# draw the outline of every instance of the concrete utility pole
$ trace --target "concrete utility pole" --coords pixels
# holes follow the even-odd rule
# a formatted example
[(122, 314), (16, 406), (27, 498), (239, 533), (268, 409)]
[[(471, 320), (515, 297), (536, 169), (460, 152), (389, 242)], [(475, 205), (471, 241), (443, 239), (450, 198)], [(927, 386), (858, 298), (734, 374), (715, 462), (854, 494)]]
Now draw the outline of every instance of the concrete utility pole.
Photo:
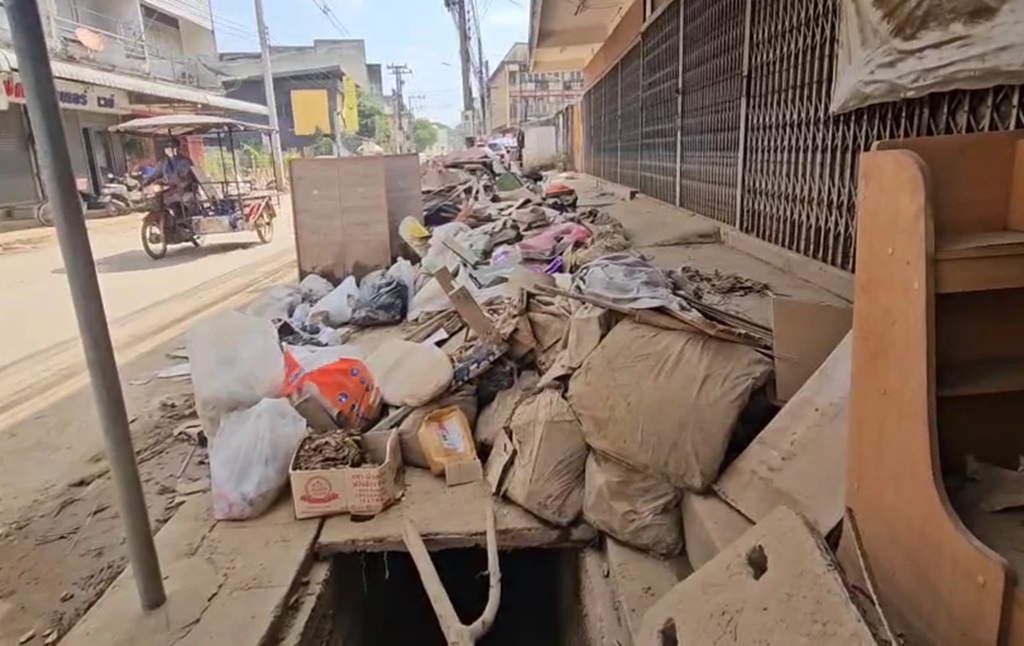
[(152, 610), (164, 604), (166, 597), (137, 466), (125, 404), (84, 217), (82, 212), (64, 130), (37, 0), (5, 0), (5, 7), (26, 97), (26, 104), (34, 135), (40, 170), (52, 208), (58, 240), (73, 303), (117, 497), (135, 583), (142, 608)]
[(465, 0), (454, 0), (454, 9), (457, 13), (456, 18), (459, 34), (459, 38), (463, 96), (463, 112), (472, 115), (474, 108), (471, 81), (471, 66), (467, 16), (466, 11)]
[(402, 115), (404, 108), (404, 101), (403, 94), (404, 84), (403, 75), (412, 73), (411, 69), (406, 65), (402, 65), (388, 65), (387, 68), (395, 77), (395, 110), (397, 129), (399, 136), (399, 148), (398, 152), (404, 152), (404, 148), (407, 137), (406, 136)]
[(274, 159), (274, 171), (277, 190), (284, 191), (285, 185), (283, 167), (283, 159), (272, 69), (268, 30), (265, 24), (262, 0), (254, 0), (258, 34), (261, 48), (264, 77), (264, 84), (266, 100), (269, 113), (269, 125), (273, 131), (270, 136), (272, 151)]
[(477, 8), (477, 0), (471, 0), (473, 3), (473, 11), (475, 27), (475, 36), (477, 52), (478, 66), (478, 86), (480, 97), (480, 122), (478, 129), (479, 134), (486, 136), (489, 130), (488, 125), (487, 112), (488, 94), (487, 89), (488, 77), (486, 73), (486, 62), (484, 58), (482, 43), (482, 29)]

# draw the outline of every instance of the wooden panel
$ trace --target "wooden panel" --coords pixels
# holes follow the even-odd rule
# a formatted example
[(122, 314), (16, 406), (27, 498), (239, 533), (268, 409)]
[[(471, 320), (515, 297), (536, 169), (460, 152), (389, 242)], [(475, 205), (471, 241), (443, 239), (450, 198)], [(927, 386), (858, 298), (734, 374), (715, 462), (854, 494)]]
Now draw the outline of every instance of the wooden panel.
[(775, 357), (775, 373), (776, 397), (782, 401), (788, 401), (817, 369), (849, 331), (852, 325), (852, 308), (783, 297), (774, 297), (772, 303), (773, 353)]
[(985, 256), (958, 258), (938, 261), (935, 270), (936, 291), (942, 294), (991, 290), (1014, 289), (1024, 287), (1024, 255), (991, 255)]
[(935, 232), (940, 233), (962, 233), (976, 231), (993, 231), (1007, 228), (1011, 189), (1011, 176), (1015, 161), (1018, 141), (1024, 138), (1024, 131), (998, 132), (879, 141), (875, 145), (875, 150), (908, 149), (918, 154), (927, 166), (933, 192), (930, 198), (933, 210)]
[(1006, 225), (1008, 229), (1024, 231), (1024, 142), (1018, 141), (1016, 145), (1015, 160), (1011, 179), (1012, 183), (1008, 216)]
[[(404, 155), (384, 155), (388, 214), (391, 253), (405, 257), (411, 261), (417, 260), (416, 255), (410, 255), (411, 250), (405, 250), (405, 245), (399, 234), (399, 226), (402, 220), (410, 216), (422, 221), (423, 205), (421, 187), (419, 154), (408, 154)], [(401, 253), (404, 249), (407, 253)]]
[(966, 455), (972, 455), (980, 460), (1010, 469), (1019, 468), (1020, 456), (1024, 455), (1024, 435), (1021, 431), (1021, 422), (1024, 418), (1024, 397), (1019, 393), (998, 393), (994, 394), (940, 399), (938, 403), (940, 452), (944, 473), (963, 473)]
[(389, 266), (391, 257), (388, 229), (388, 220), (384, 162), (381, 156), (294, 160), (290, 165), (293, 213), (297, 254), (300, 278), (313, 271), (336, 283), (351, 273), (361, 278), (370, 271)]
[[(856, 518), (868, 564), (877, 579), (882, 606), (900, 629), (925, 643), (968, 645), (998, 644), (1009, 574), (1007, 562), (970, 534), (950, 507), (938, 469), (936, 428), (933, 278), (930, 265), (934, 249), (927, 195), (927, 174), (919, 156), (903, 151), (865, 152), (860, 163), (852, 374), (849, 417), (847, 503)], [(947, 192), (946, 199), (955, 203), (959, 198)], [(949, 167), (949, 159), (938, 160)]]
[(846, 470), (846, 430), (850, 384), (851, 336), (847, 335), (822, 366), (735, 461), (725, 471), (712, 487), (724, 500), (754, 522), (758, 522), (779, 506), (787, 506), (801, 513), (823, 535), (831, 531), (843, 516), (846, 483), (838, 476)]
[(936, 332), (937, 362), (941, 368), (949, 364), (961, 364), (982, 361), (1024, 358), (1024, 332), (1020, 323), (1024, 318), (1024, 288), (983, 292), (970, 292), (941, 295), (936, 305)]

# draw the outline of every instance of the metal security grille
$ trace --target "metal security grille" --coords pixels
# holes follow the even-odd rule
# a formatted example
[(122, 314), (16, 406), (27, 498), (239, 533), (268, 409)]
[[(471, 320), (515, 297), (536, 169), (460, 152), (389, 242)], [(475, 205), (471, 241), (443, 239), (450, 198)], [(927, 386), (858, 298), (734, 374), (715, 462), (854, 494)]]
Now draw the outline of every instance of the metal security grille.
[(685, 4), (683, 19), (683, 61), (681, 138), (680, 205), (714, 219), (731, 224), (735, 223), (740, 135), (739, 130), (742, 88), (745, 6), (744, 0), (687, 0)]
[(642, 78), (643, 110), (641, 144), (643, 152), (640, 163), (640, 175), (639, 190), (663, 201), (675, 203), (677, 183), (676, 159), (678, 136), (679, 35), (680, 3), (676, 2), (655, 19), (642, 37)]
[(587, 92), (583, 97), (581, 101), (581, 105), (583, 109), (583, 140), (582, 144), (583, 154), (583, 159), (582, 170), (587, 173), (593, 175), (594, 173), (593, 158), (593, 146), (595, 139), (593, 131), (593, 121), (594, 117), (592, 108), (593, 92)]
[(606, 178), (610, 181), (619, 183), (620, 179), (619, 161), (620, 149), (620, 67), (617, 63), (607, 76), (608, 85), (606, 89), (606, 105), (607, 109), (606, 122), (606, 135), (609, 139), (610, 144), (608, 152), (608, 160), (606, 168)]
[(631, 187), (639, 187), (639, 171), (641, 151), (640, 139), (642, 118), (641, 99), (642, 47), (638, 43), (627, 53), (619, 64), (620, 80), (620, 94), (619, 117), (620, 121), (619, 138), (619, 183)]
[(605, 124), (607, 117), (605, 102), (605, 98), (606, 78), (602, 78), (597, 84), (594, 89), (595, 115), (595, 132), (598, 138), (596, 145), (594, 165), (595, 167), (595, 173), (598, 177), (606, 178), (605, 170), (606, 150), (613, 142), (609, 142), (606, 135)]
[(853, 269), (854, 255), (857, 162), (860, 153), (869, 149), (875, 140), (1024, 128), (1024, 112), (1020, 86), (934, 94), (916, 100), (882, 104), (840, 115), (829, 115), (828, 108), (833, 78), (839, 16), (834, 0), (793, 0), (785, 3), (752, 3), (749, 101), (743, 183), (741, 229), (767, 241), (840, 268)]

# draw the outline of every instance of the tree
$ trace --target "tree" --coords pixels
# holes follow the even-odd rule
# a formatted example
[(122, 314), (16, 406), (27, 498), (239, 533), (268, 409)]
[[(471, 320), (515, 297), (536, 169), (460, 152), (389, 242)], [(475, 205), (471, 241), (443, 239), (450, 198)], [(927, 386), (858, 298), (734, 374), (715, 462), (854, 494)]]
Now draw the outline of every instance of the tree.
[(425, 119), (414, 119), (412, 126), (414, 143), (418, 152), (423, 152), (434, 144), (438, 138), (438, 130), (435, 124)]
[(359, 117), (359, 128), (358, 133), (360, 137), (373, 140), (382, 145), (388, 142), (391, 136), (389, 120), (385, 112), (383, 103), (377, 98), (359, 88), (357, 92)]

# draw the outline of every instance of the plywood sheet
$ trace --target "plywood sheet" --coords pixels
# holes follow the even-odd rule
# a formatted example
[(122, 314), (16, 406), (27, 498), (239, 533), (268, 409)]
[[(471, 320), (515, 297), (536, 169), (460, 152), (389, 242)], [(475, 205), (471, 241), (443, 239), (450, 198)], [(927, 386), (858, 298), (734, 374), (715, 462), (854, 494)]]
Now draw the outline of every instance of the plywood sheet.
[(780, 506), (788, 506), (802, 513), (820, 533), (827, 534), (840, 520), (844, 512), (846, 455), (846, 434), (853, 335), (848, 334), (822, 365), (749, 446), (723, 473), (713, 487), (720, 497), (755, 523)]
[(773, 349), (775, 357), (775, 381), (777, 398), (782, 401), (789, 401), (825, 360), (852, 327), (852, 307), (776, 296), (772, 301), (773, 319)]
[(292, 161), (290, 166), (295, 239), (300, 276), (315, 272), (335, 282), (351, 274), (360, 278), (374, 269), (386, 267), (390, 264), (391, 254), (388, 227), (388, 210), (384, 160), (376, 156), (321, 159), (304, 159)]
[(702, 645), (737, 644), (816, 644), (869, 646), (876, 643), (869, 629), (851, 600), (826, 546), (797, 513), (780, 507), (715, 558), (665, 594), (645, 615), (637, 644), (670, 643), (661, 637), (674, 626), (675, 639), (671, 643)]
[(494, 505), (498, 544), (501, 549), (546, 547), (561, 547), (584, 545), (596, 538), (596, 531), (583, 523), (567, 528), (559, 528), (546, 524), (517, 505), (492, 497), (484, 481), (451, 487), (447, 487), (443, 478), (420, 469), (406, 468), (406, 494), (397, 504), (372, 519), (357, 522), (347, 515), (327, 518), (319, 538), (317, 550), (322, 555), (362, 551), (405, 551), (402, 535), (405, 519), (413, 520), (429, 550), (485, 546), (485, 508)]
[(422, 221), (423, 202), (422, 198), (419, 154), (407, 154), (405, 155), (387, 155), (382, 157), (385, 167), (389, 232), (391, 252), (399, 256), (404, 248), (402, 239), (399, 234), (399, 226), (402, 220), (410, 216)]

